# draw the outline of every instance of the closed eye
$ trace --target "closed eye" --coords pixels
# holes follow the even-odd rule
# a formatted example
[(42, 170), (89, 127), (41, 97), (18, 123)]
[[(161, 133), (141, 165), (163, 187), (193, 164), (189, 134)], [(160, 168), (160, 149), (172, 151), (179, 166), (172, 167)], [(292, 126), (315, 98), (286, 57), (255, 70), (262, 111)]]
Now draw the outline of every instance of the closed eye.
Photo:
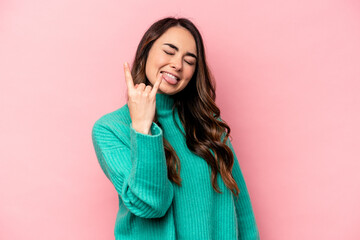
[[(164, 50), (163, 50), (166, 54), (170, 55), (174, 55), (174, 53), (170, 53)], [(187, 61), (185, 61), (186, 63), (190, 65), (194, 65), (195, 64)]]
[(165, 53), (169, 55), (175, 55), (172, 53), (170, 53), (164, 50)]

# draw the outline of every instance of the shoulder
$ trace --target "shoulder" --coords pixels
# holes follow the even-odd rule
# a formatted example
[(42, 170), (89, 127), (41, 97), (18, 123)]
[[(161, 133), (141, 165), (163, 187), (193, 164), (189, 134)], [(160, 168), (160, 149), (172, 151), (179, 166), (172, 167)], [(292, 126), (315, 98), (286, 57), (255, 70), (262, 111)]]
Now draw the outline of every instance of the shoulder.
[(128, 135), (131, 119), (128, 106), (127, 103), (121, 107), (111, 112), (107, 113), (103, 115), (94, 122), (92, 129), (92, 135), (104, 135), (108, 134), (121, 136), (119, 135)]
[(120, 123), (126, 124), (131, 122), (131, 120), (129, 110), (127, 103), (121, 107), (111, 112), (105, 114), (100, 117), (95, 121), (94, 125), (108, 125), (110, 126), (114, 124), (122, 124)]

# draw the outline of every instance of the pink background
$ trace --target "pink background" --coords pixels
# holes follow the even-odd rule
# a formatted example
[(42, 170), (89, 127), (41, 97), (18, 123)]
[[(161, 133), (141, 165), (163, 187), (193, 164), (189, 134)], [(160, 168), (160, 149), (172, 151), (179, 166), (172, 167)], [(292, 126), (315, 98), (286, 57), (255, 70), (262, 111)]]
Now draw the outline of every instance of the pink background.
[(233, 142), (251, 197), (262, 240), (284, 240), (323, 239), (332, 240), (360, 238), (360, 192), (360, 5), (358, 1), (331, 0), (219, 1), (85, 1), (75, 0), (47, 1), (3, 0), (0, 4), (0, 135), (0, 239), (8, 240), (31, 239), (114, 239), (113, 234), (118, 201), (115, 190), (98, 165), (91, 141), (91, 128), (99, 117), (120, 107), (125, 103), (125, 85), (122, 66), (123, 61), (132, 61), (137, 45), (146, 29), (155, 21), (166, 16), (187, 17), (197, 25), (204, 38), (209, 64), (217, 82), (217, 102), (232, 130)]

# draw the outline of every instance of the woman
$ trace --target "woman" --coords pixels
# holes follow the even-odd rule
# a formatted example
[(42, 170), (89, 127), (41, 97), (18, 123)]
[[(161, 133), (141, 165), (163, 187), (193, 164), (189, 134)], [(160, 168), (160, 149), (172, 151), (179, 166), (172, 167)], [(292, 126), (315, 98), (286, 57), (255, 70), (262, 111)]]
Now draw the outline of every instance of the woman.
[(139, 43), (131, 72), (127, 63), (124, 64), (125, 77), (128, 90), (128, 99), (126, 104), (118, 110), (104, 115), (95, 123), (92, 132), (93, 144), (102, 169), (117, 191), (119, 199), (119, 208), (116, 220), (114, 233), (116, 239), (259, 239), (259, 234), (252, 208), (250, 198), (233, 148), (229, 139), (230, 128), (220, 117), (220, 111), (215, 102), (215, 89), (206, 61), (202, 37), (192, 22), (184, 18), (164, 18), (154, 23), (147, 31)]

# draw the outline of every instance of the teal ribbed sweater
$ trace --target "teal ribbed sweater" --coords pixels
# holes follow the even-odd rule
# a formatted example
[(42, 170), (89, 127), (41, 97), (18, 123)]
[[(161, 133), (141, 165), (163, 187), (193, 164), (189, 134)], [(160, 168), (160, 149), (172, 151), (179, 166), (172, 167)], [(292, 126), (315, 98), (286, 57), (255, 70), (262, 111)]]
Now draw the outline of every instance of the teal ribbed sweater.
[[(233, 152), (234, 156), (233, 176), (240, 190), (239, 198), (234, 197), (230, 190), (224, 185), (220, 173), (217, 179), (221, 194), (214, 191), (210, 178), (211, 171), (205, 160), (191, 152), (187, 147), (185, 138), (176, 126), (176, 120), (184, 133), (177, 111), (175, 111), (175, 120), (172, 115), (173, 98), (169, 95), (156, 93), (156, 108), (159, 120), (163, 129), (153, 122), (151, 126), (151, 135), (143, 134), (132, 128), (131, 121), (127, 104), (113, 112), (106, 114), (96, 121), (92, 130), (92, 138), (97, 158), (104, 173), (114, 186), (117, 192), (119, 200), (119, 208), (116, 219), (114, 232), (116, 240), (137, 239), (142, 240), (161, 239), (194, 239), (198, 240), (217, 239), (231, 240), (240, 239), (259, 239), (259, 234), (246, 185), (233, 148), (229, 139), (227, 143)], [(168, 180), (165, 154), (163, 146), (163, 136), (167, 139), (176, 152), (180, 160), (181, 168), (180, 175), (182, 179), (182, 187)]]

